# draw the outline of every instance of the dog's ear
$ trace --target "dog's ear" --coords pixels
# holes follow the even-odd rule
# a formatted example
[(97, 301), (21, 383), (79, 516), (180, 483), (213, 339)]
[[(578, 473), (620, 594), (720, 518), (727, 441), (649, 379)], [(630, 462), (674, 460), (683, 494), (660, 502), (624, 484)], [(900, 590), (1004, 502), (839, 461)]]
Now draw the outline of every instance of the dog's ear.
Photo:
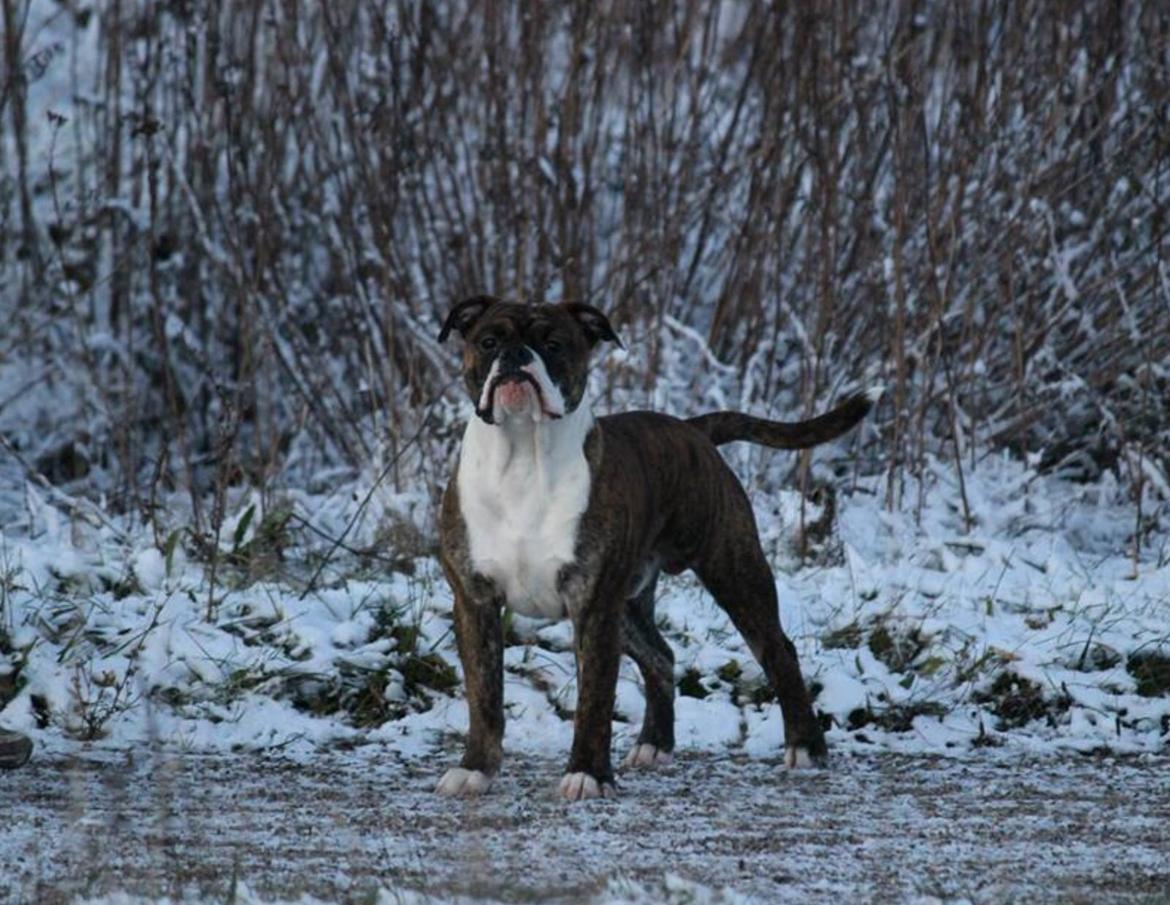
[(462, 337), (465, 337), (476, 321), (484, 314), (486, 310), (499, 301), (496, 297), (486, 295), (477, 295), (460, 302), (451, 309), (444, 322), (438, 337), (439, 342), (445, 341), (453, 329), (458, 331)]
[(581, 303), (567, 303), (564, 307), (578, 322), (582, 327), (592, 346), (603, 340), (614, 342), (620, 347), (625, 348), (623, 344), (604, 313), (592, 306)]

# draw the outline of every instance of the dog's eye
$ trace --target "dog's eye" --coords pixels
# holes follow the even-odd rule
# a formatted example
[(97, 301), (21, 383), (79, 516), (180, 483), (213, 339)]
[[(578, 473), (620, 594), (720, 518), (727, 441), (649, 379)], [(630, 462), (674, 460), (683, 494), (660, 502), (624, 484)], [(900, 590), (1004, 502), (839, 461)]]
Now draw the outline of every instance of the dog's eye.
[(561, 350), (562, 346), (559, 341), (549, 338), (543, 344), (544, 348), (547, 352), (555, 354)]
[(499, 344), (498, 338), (492, 335), (489, 335), (482, 338), (478, 341), (479, 348), (485, 352), (491, 352), (496, 350)]

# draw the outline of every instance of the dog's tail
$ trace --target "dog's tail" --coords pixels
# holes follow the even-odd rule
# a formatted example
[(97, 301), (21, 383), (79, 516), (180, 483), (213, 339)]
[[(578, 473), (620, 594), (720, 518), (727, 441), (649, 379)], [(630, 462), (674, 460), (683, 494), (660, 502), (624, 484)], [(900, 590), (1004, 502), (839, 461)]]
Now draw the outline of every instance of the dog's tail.
[(843, 434), (860, 422), (881, 397), (884, 388), (878, 386), (850, 397), (844, 402), (826, 413), (805, 421), (795, 422), (777, 422), (729, 411), (714, 412), (688, 419), (688, 423), (705, 433), (716, 447), (734, 441), (746, 441), (778, 449), (804, 449), (827, 442)]

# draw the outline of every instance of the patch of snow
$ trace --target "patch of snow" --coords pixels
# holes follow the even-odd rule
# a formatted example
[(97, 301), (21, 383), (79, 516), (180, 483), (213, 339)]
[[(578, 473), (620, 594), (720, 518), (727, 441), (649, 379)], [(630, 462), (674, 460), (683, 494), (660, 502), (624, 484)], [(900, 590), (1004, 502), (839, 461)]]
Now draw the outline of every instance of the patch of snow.
[[(1170, 649), (1170, 564), (1153, 558), (1134, 564), (1128, 547), (1129, 503), (1115, 484), (1072, 485), (1037, 475), (1027, 463), (991, 455), (965, 475), (972, 530), (947, 490), (955, 475), (937, 462), (921, 516), (884, 508), (881, 478), (867, 478), (838, 500), (837, 553), (802, 567), (789, 541), (800, 517), (796, 495), (753, 496), (765, 544), (775, 551), (782, 616), (834, 748), (984, 756), (990, 744), (1036, 752), (1107, 749), (1118, 752), (1164, 751), (1170, 697), (1141, 695), (1126, 663), (1138, 652)], [(430, 678), (440, 667), (459, 677), (449, 590), (436, 561), (416, 558), (413, 574), (348, 575), (341, 555), (329, 583), (305, 596), (294, 572), (257, 581), (223, 569), (212, 592), (208, 566), (180, 543), (163, 556), (152, 534), (130, 522), (90, 517), (29, 486), (21, 517), (7, 517), (0, 542), (6, 587), (1, 625), (10, 640), (4, 663), (18, 690), (0, 715), (0, 723), (30, 732), (42, 750), (66, 752), (82, 746), (115, 749), (159, 744), (183, 750), (284, 749), (308, 755), (318, 746), (375, 742), (405, 757), (431, 756), (467, 730), (461, 687)], [(778, 757), (783, 748), (782, 722), (775, 704), (760, 702), (764, 676), (728, 619), (691, 577), (663, 579), (656, 617), (676, 656), (676, 679), (698, 680), (705, 697), (675, 695), (677, 752), (743, 750), (754, 756)], [(568, 758), (577, 690), (571, 624), (513, 617), (505, 656), (506, 750)], [(641, 676), (623, 660), (615, 709), (615, 759), (634, 745), (645, 709)], [(351, 492), (291, 496), (289, 505), (338, 533), (350, 517)], [(262, 515), (255, 497), (236, 499), (228, 537), (243, 525), (243, 511), (258, 508), (240, 537), (252, 537)], [(396, 518), (432, 519), (419, 496), (395, 496)], [(374, 700), (383, 708), (372, 724), (355, 716)], [(314, 548), (305, 545), (284, 552), (293, 564)], [(1155, 536), (1146, 547), (1154, 558), (1167, 542)]]

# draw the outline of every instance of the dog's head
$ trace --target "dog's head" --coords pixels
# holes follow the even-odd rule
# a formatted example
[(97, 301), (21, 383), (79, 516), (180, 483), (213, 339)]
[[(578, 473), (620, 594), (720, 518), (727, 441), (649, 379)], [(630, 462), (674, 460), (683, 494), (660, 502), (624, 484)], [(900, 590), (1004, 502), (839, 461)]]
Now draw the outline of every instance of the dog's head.
[(501, 301), (491, 296), (475, 296), (456, 305), (447, 316), (438, 338), (442, 342), (454, 329), (463, 337), (463, 377), (478, 416), (490, 425), (507, 418), (528, 417), (536, 421), (560, 418), (578, 408), (585, 391), (590, 353), (601, 340), (621, 343), (605, 315), (593, 306), (576, 303), (529, 305)]

